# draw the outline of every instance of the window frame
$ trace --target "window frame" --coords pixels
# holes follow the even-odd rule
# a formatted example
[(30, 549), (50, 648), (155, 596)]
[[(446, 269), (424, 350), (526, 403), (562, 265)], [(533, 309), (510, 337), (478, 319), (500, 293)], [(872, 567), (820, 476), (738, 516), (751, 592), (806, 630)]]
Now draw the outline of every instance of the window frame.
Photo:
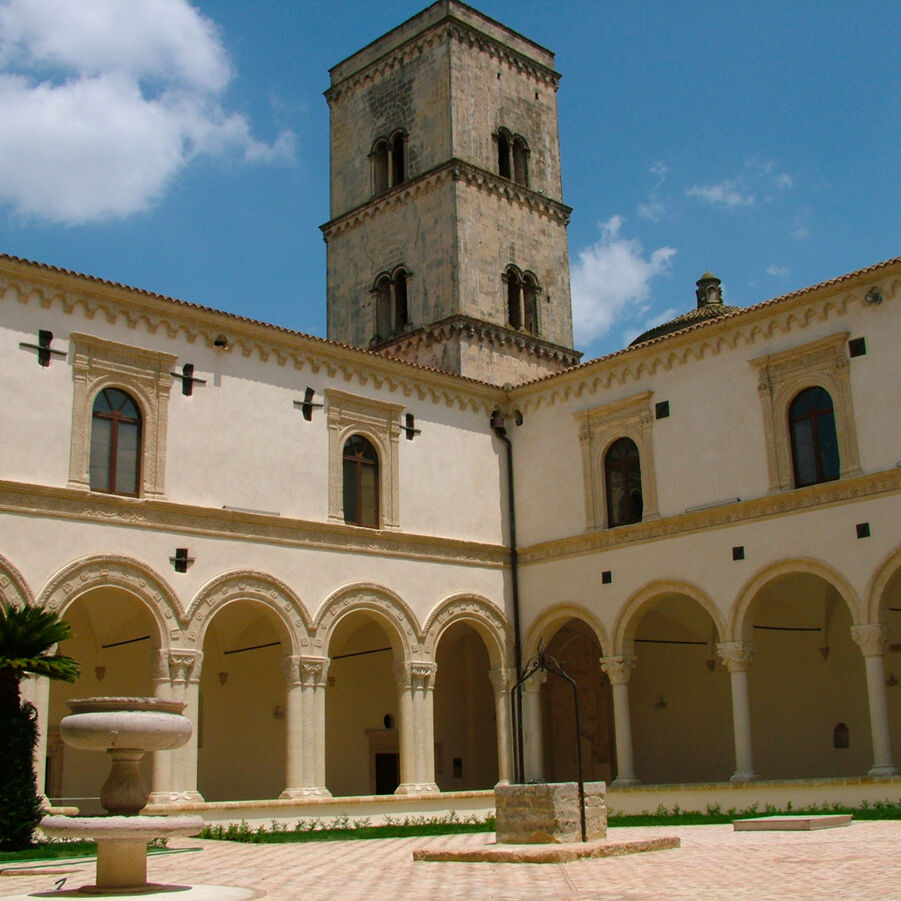
[(325, 389), (329, 435), (329, 522), (344, 524), (344, 450), (347, 440), (354, 435), (359, 435), (369, 441), (378, 456), (379, 470), (377, 507), (378, 511), (378, 529), (399, 529), (399, 440), (402, 429), (404, 406), (351, 394), (337, 389)]
[(652, 400), (653, 392), (645, 391), (602, 406), (577, 412), (575, 416), (579, 424), (579, 439), (582, 452), (584, 493), (586, 509), (586, 527), (591, 530), (607, 529), (629, 524), (611, 524), (609, 514), (605, 462), (607, 453), (619, 439), (628, 438), (635, 444), (639, 456), (642, 503), (642, 522), (659, 519), (654, 455), (653, 434), (654, 421)]
[[(792, 457), (794, 483), (795, 487), (804, 487), (808, 485), (837, 480), (840, 475), (840, 458), (835, 422), (834, 403), (827, 390), (817, 384), (801, 390), (788, 405), (788, 425)], [(816, 477), (810, 481), (802, 480), (800, 464), (802, 450), (798, 443), (799, 426), (809, 435), (811, 449), (810, 454)], [(833, 474), (825, 472), (826, 453), (821, 443), (822, 426), (827, 418), (835, 448), (836, 466)], [(817, 392), (829, 400), (828, 410), (825, 406), (818, 406), (809, 412), (799, 413), (795, 411), (796, 407), (809, 392)]]
[(70, 333), (69, 338), (73, 353), (73, 408), (68, 486), (94, 492), (90, 485), (90, 456), (94, 406), (97, 396), (106, 388), (116, 388), (128, 394), (138, 407), (141, 417), (141, 438), (139, 460), (138, 497), (160, 498), (165, 496), (165, 473), (168, 406), (172, 383), (171, 371), (176, 367), (177, 355), (132, 346), (80, 333)]
[[(110, 385), (96, 392), (92, 406), (91, 445), (91, 460), (89, 465), (90, 491), (134, 497), (139, 496), (141, 482), (142, 431), (142, 420), (140, 406), (130, 393), (117, 386)], [(136, 435), (134, 452), (134, 491), (124, 491), (118, 485), (120, 471), (119, 436), (121, 425), (134, 425)], [(94, 484), (94, 468), (95, 432), (98, 420), (111, 423), (106, 441), (105, 466), (106, 488)], [(114, 410), (109, 400), (108, 392), (116, 392), (128, 400), (136, 411), (135, 418), (127, 417), (121, 414), (122, 403)], [(111, 409), (107, 412), (96, 409), (101, 397), (105, 397)]]
[(844, 331), (782, 351), (749, 360), (758, 373), (758, 391), (763, 415), (765, 448), (770, 494), (795, 489), (794, 459), (792, 453), (789, 414), (790, 406), (803, 390), (813, 387), (823, 388), (832, 399), (839, 458), (839, 479), (844, 479), (861, 473), (850, 380), (850, 368), (847, 346), (849, 332)]
[[(622, 436), (610, 442), (604, 454), (604, 470), (605, 496), (607, 508), (607, 528), (612, 528), (636, 523), (641, 521), (643, 513), (643, 494), (641, 480), (641, 454), (635, 442), (629, 436)], [(625, 515), (621, 521), (615, 516), (611, 478), (614, 473), (622, 477)], [(640, 514), (636, 519), (632, 508), (632, 495), (634, 476), (632, 469), (633, 460), (637, 464), (638, 490), (641, 506)], [(618, 445), (625, 448), (626, 441), (631, 446), (623, 460), (611, 461), (611, 457)], [(634, 458), (631, 451), (634, 450)]]
[[(342, 503), (344, 522), (348, 524), (377, 529), (380, 521), (379, 512), (380, 463), (377, 449), (366, 436), (358, 432), (354, 432), (345, 440), (342, 452)], [(371, 467), (374, 472), (375, 491), (372, 505), (374, 514), (372, 522), (364, 522), (363, 503), (365, 486), (363, 477), (366, 467)], [(348, 519), (348, 463), (353, 464), (353, 492), (354, 510), (352, 519)], [(362, 451), (348, 456), (348, 447), (354, 439), (360, 439), (371, 452), (374, 459), (367, 456)]]

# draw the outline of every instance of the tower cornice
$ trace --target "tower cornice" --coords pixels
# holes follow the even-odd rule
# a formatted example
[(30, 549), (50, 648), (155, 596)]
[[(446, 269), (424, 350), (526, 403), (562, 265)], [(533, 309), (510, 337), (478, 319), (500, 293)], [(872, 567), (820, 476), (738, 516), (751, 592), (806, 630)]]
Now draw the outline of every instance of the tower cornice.
[(378, 195), (320, 226), (325, 242), (332, 237), (357, 227), (400, 205), (449, 181), (461, 181), (481, 191), (528, 208), (538, 214), (567, 226), (573, 209), (562, 203), (482, 168), (455, 158), (448, 161), (419, 176), (409, 179), (391, 190)]

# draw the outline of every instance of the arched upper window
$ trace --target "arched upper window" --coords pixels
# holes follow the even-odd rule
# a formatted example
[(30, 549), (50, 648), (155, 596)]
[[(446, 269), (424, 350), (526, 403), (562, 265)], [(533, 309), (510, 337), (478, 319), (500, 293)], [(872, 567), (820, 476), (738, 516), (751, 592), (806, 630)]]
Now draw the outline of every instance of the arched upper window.
[(528, 158), (529, 152), (528, 147), (524, 139), (520, 136), (515, 136), (513, 143), (513, 177), (515, 182), (524, 186), (528, 186), (529, 181), (528, 176)]
[(343, 503), (344, 519), (346, 523), (375, 528), (379, 526), (379, 461), (377, 452), (370, 441), (361, 435), (353, 435), (345, 443), (343, 451)]
[(821, 386), (812, 386), (801, 391), (793, 400), (789, 409), (789, 424), (795, 488), (837, 479), (840, 474), (840, 462), (833, 404), (830, 394)]
[(497, 132), (498, 170), (498, 174), (502, 177), (507, 178), (511, 178), (511, 142), (509, 134), (506, 130), (502, 129)]
[(375, 307), (375, 328), (372, 343), (378, 343), (403, 330), (409, 323), (408, 290), (409, 272), (401, 265), (391, 273), (383, 273), (378, 276), (372, 290)]
[(501, 177), (511, 179), (521, 185), (528, 186), (528, 165), (529, 149), (526, 141), (521, 135), (512, 135), (506, 128), (499, 128), (495, 136), (497, 151), (498, 173)]
[(604, 461), (605, 481), (608, 519), (607, 524), (611, 527), (642, 521), (643, 508), (640, 461), (638, 448), (630, 438), (624, 437), (615, 441), (607, 451)]
[(135, 401), (127, 393), (115, 388), (105, 388), (97, 396), (93, 405), (90, 454), (90, 489), (98, 491), (135, 496), (139, 494), (141, 445), (141, 413)]
[(507, 267), (502, 279), (506, 286), (506, 315), (507, 323), (511, 328), (518, 329), (525, 328), (530, 334), (537, 334), (539, 330), (538, 313), (540, 289), (534, 275), (528, 272), (523, 273), (515, 266), (511, 265)]
[(407, 178), (406, 163), (406, 146), (407, 136), (405, 132), (397, 131), (389, 138), (380, 138), (376, 140), (370, 153), (372, 176), (373, 194), (379, 194), (402, 183)]

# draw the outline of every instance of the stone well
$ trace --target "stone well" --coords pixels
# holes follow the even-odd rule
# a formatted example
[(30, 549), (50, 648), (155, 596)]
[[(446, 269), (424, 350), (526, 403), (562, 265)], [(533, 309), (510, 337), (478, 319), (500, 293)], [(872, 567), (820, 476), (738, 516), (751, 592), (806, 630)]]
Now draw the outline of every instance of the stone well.
[[(498, 843), (514, 844), (568, 843), (581, 841), (580, 812), (578, 782), (510, 784), (495, 786), (496, 814), (496, 839)], [(586, 826), (586, 841), (595, 841), (606, 837), (607, 831), (606, 782), (599, 781), (584, 783)]]

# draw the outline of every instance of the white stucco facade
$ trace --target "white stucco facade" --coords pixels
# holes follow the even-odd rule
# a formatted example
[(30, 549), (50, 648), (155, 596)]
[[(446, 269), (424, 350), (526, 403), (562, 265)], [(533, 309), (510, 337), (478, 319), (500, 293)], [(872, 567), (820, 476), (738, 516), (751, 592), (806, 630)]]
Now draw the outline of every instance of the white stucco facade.
[[(28, 684), (40, 715), (48, 797), (89, 808), (102, 780), (103, 762), (63, 747), (57, 733), (67, 698), (107, 694), (152, 694), (184, 700), (195, 728), (189, 745), (146, 765), (158, 806), (390, 794), (417, 798), (487, 789), (516, 775), (510, 691), (521, 665), (543, 648), (574, 675), (581, 691), (585, 777), (628, 787), (850, 777), (892, 781), (901, 732), (901, 435), (897, 349), (901, 341), (901, 258), (749, 307), (700, 320), (607, 357), (530, 381), (550, 357), (539, 340), (504, 323), (505, 287), (486, 278), (485, 335), (468, 335), (483, 381), (419, 364), (419, 351), (400, 342), (383, 353), (344, 345), (5, 255), (0, 260), (0, 603), (48, 605), (72, 623), (75, 637), (63, 648), (83, 665), (75, 686)], [(522, 694), (524, 779), (574, 777), (571, 699), (552, 678), (530, 680)], [(105, 448), (98, 411), (107, 391), (132, 399), (139, 424), (137, 492), (110, 491), (98, 482), (96, 447)], [(791, 438), (796, 400), (811, 387), (826, 393), (831, 413), (814, 421), (835, 446), (820, 475), (799, 488), (799, 446)], [(444, 0), (404, 25), (385, 44), (401, 66), (420, 33), (458, 35), (478, 27), (480, 13)], [(549, 77), (552, 55), (490, 20), (467, 53), (503, 52), (506, 65), (521, 57)], [(470, 237), (505, 203), (515, 206), (517, 228), (540, 238), (548, 215), (513, 190), (485, 201), (463, 231)], [(368, 162), (337, 171), (332, 217), (367, 201)], [(559, 196), (555, 105), (542, 95), (535, 119), (554, 134), (531, 139)], [(611, 447), (625, 438), (632, 449), (627, 517), (616, 507)], [(378, 465), (365, 515), (349, 512), (372, 473), (347, 450), (359, 436)], [(334, 80), (385, 62), (369, 48), (332, 70)], [(472, 135), (472, 167), (491, 167), (489, 106), (483, 135)], [(416, 119), (401, 121), (412, 146), (449, 125), (437, 114), (417, 136)], [(552, 275), (565, 289), (557, 342), (569, 329), (568, 272)], [(329, 303), (348, 315), (340, 275), (330, 272)], [(377, 211), (360, 217), (356, 230), (379, 229)], [(466, 279), (465, 267), (442, 267), (442, 277)], [(515, 518), (507, 487), (511, 458)]]

